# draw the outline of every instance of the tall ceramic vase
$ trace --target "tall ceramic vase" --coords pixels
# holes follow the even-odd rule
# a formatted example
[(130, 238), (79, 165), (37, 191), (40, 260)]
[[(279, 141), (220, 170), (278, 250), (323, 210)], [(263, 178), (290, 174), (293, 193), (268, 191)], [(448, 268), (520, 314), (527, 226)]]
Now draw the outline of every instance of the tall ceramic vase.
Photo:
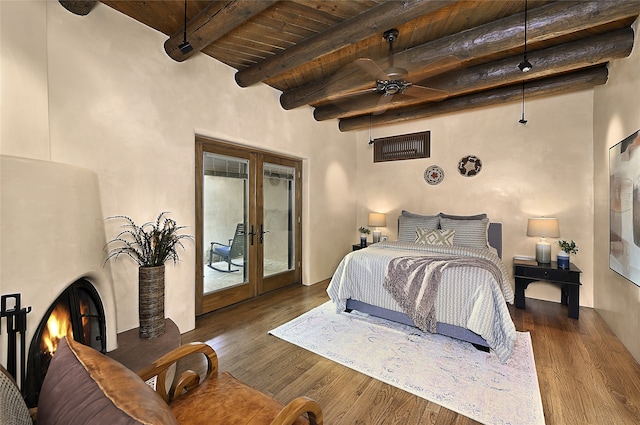
[(155, 338), (164, 334), (165, 330), (164, 305), (165, 293), (165, 265), (160, 266), (144, 267), (139, 267), (139, 334), (140, 338), (147, 339)]

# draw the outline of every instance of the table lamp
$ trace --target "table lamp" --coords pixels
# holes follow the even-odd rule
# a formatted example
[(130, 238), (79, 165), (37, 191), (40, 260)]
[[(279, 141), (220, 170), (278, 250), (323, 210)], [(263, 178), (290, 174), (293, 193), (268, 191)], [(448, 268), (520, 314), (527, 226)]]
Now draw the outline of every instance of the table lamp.
[(536, 243), (536, 261), (540, 264), (549, 264), (551, 261), (551, 244), (545, 240), (548, 237), (556, 238), (560, 236), (559, 229), (558, 218), (552, 218), (540, 217), (538, 218), (532, 218), (528, 219), (527, 236), (539, 236), (541, 240)]
[(373, 243), (377, 243), (380, 241), (381, 231), (377, 227), (386, 227), (386, 215), (382, 213), (377, 213), (373, 212), (369, 213), (368, 220), (368, 226), (376, 228), (373, 232)]

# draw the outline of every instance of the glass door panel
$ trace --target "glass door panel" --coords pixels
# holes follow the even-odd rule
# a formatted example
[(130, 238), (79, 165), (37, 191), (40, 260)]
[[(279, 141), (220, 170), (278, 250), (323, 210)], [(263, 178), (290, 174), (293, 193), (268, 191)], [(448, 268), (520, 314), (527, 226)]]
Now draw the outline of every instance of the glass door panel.
[(247, 238), (248, 206), (249, 160), (231, 157), (205, 152), (203, 156), (203, 240), (205, 244), (203, 291), (205, 295), (209, 293), (230, 288), (247, 282), (249, 263)]
[(294, 204), (295, 200), (295, 168), (291, 167), (268, 163), (263, 164), (263, 230), (263, 276), (267, 277), (294, 269), (295, 251), (295, 228), (294, 224), (295, 214)]
[(260, 292), (266, 292), (296, 282), (301, 282), (301, 232), (300, 217), (301, 209), (300, 172), (301, 168), (300, 161), (279, 157), (264, 153), (260, 158), (258, 170), (262, 179), (257, 186), (262, 188), (260, 197), (257, 205), (258, 219), (262, 226), (259, 230), (259, 244), (260, 248), (258, 260), (262, 266)]

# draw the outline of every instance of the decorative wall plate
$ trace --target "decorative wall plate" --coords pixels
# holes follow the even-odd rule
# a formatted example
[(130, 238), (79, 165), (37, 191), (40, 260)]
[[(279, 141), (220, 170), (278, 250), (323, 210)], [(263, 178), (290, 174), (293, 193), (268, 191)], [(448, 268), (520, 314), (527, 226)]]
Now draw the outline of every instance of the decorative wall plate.
[(477, 157), (472, 155), (469, 155), (464, 157), (459, 161), (458, 166), (458, 170), (463, 176), (470, 177), (477, 175), (482, 169), (482, 164), (481, 160)]
[(424, 174), (424, 178), (427, 183), (431, 185), (436, 185), (442, 182), (444, 178), (444, 172), (442, 168), (436, 165), (432, 165), (426, 169)]

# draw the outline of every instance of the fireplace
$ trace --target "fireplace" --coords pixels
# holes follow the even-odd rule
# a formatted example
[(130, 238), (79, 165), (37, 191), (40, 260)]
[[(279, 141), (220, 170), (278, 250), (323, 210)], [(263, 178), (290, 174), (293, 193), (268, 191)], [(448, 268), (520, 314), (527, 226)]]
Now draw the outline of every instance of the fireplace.
[(56, 350), (60, 340), (68, 336), (81, 343), (102, 352), (106, 352), (106, 339), (104, 310), (99, 295), (91, 283), (85, 279), (80, 279), (68, 287), (52, 304), (37, 327), (30, 345), (28, 359), (26, 364), (27, 370), (25, 391), (28, 405), (32, 407), (37, 405), (40, 390), (50, 362)]

